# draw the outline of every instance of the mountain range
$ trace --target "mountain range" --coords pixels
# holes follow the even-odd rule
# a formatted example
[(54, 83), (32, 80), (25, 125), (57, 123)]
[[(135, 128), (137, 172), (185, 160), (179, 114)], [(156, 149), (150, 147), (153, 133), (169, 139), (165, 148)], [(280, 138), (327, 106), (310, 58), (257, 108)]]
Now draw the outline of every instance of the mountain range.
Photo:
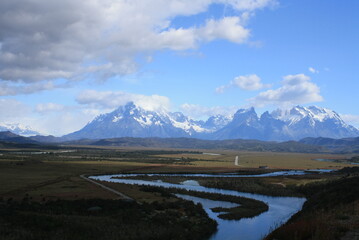
[(14, 124), (4, 123), (0, 123), (0, 131), (10, 131), (13, 133), (24, 136), (28, 136), (39, 135), (40, 133), (32, 129), (31, 127), (22, 125), (23, 124)]
[(128, 137), (100, 139), (83, 139), (63, 142), (62, 138), (39, 136), (25, 137), (7, 131), (3, 132), (0, 131), (0, 147), (10, 149), (28, 148), (45, 149), (63, 148), (67, 149), (75, 145), (78, 146), (84, 145), (125, 147), (166, 148), (204, 149), (232, 149), (246, 151), (260, 151), (283, 152), (319, 153), (359, 153), (359, 137), (353, 138), (334, 139), (328, 138), (305, 138), (298, 141), (288, 141), (280, 142), (243, 139), (221, 140), (208, 140), (192, 138), (138, 138)]
[(132, 102), (130, 102), (125, 105), (118, 108), (112, 112), (100, 115), (80, 130), (62, 137), (62, 140), (91, 139), (117, 138), (124, 137), (135, 137), (146, 138), (150, 137), (171, 138), (177, 138), (181, 137), (207, 139), (213, 140), (234, 139), (254, 139), (268, 141), (280, 141), (297, 140), (308, 137), (345, 138), (359, 136), (359, 130), (351, 125), (346, 124), (336, 112), (329, 109), (314, 106), (306, 107), (297, 106), (287, 110), (278, 109), (270, 113), (266, 112), (259, 117), (254, 108), (240, 109), (232, 116), (228, 116), (218, 115), (210, 117), (207, 121), (199, 121), (191, 119), (180, 112), (170, 112), (162, 110), (158, 111), (151, 111), (143, 109)]
[(135, 147), (146, 148), (156, 148), (203, 149), (232, 149), (246, 151), (259, 151), (282, 152), (290, 152), (313, 153), (328, 152), (327, 148), (320, 146), (310, 145), (294, 141), (280, 142), (281, 143), (256, 140), (245, 140), (241, 139), (225, 140), (207, 140), (191, 138), (135, 138), (129, 137), (94, 140), (89, 139), (85, 139), (63, 142), (61, 142), (59, 146), (58, 143), (51, 142), (52, 138), (48, 142), (46, 138), (28, 137), (19, 136), (8, 131), (6, 132), (0, 132), (0, 148), (11, 149), (33, 148), (34, 149), (72, 149), (74, 145), (78, 149), (81, 145), (86, 147), (90, 145), (97, 146)]

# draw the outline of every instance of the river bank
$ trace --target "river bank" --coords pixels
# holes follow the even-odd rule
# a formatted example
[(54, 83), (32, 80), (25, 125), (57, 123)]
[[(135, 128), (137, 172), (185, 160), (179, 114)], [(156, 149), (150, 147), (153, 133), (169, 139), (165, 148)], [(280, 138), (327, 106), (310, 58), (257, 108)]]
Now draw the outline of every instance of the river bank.
[(305, 240), (309, 239), (316, 240), (358, 239), (355, 237), (351, 237), (359, 228), (359, 167), (340, 170), (341, 177), (338, 179), (322, 182), (313, 183), (298, 190), (307, 196), (308, 200), (304, 205), (302, 210), (296, 214), (285, 224), (267, 236), (265, 240), (283, 240), (290, 239)]
[[(212, 193), (249, 198), (264, 202), (269, 206), (268, 211), (265, 212), (255, 217), (242, 219), (238, 221), (223, 220), (218, 217), (219, 213), (214, 212), (211, 208), (204, 207), (208, 215), (218, 223), (218, 231), (210, 239), (216, 240), (219, 239), (230, 239), (257, 240), (261, 239), (276, 227), (284, 223), (294, 214), (300, 210), (305, 200), (304, 198), (288, 197), (274, 197), (223, 189), (207, 188), (202, 186), (190, 185), (175, 184), (158, 181), (133, 180), (134, 174), (131, 174), (131, 179), (125, 178), (126, 174), (118, 174), (116, 175), (106, 175), (89, 177), (95, 180), (105, 182), (126, 184), (129, 185), (151, 186), (167, 188), (175, 188), (207, 193)], [(208, 199), (196, 198), (196, 200), (204, 206), (207, 205)], [(221, 207), (219, 204), (217, 207)]]

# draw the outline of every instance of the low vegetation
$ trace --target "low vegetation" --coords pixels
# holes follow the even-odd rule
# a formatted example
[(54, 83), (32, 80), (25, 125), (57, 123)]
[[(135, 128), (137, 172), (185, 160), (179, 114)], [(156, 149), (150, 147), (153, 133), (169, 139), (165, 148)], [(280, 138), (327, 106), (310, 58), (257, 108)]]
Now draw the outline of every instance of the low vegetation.
[(101, 239), (111, 240), (142, 239), (206, 239), (216, 231), (216, 222), (208, 218), (201, 206), (188, 201), (178, 200), (175, 202), (147, 203), (139, 204), (133, 201), (110, 200), (98, 199), (67, 201), (69, 200), (63, 200), (40, 202), (32, 202), (28, 198), (24, 198), (21, 202), (17, 202), (10, 199), (0, 201), (0, 239), (5, 240), (21, 240), (25, 239), (32, 240), (44, 239), (55, 240), (59, 239), (63, 240), (70, 239), (82, 240)]
[[(247, 167), (252, 167), (249, 171), (255, 173), (259, 171), (273, 171), (273, 169), (258, 170), (258, 166), (266, 165), (272, 168), (295, 168), (299, 169), (318, 168), (338, 168), (349, 165), (338, 163), (312, 161), (318, 158), (345, 159), (347, 155), (258, 152), (240, 152), (229, 150), (216, 150), (220, 155), (211, 156), (201, 154), (203, 150), (141, 149), (124, 150), (119, 148), (101, 147), (49, 146), (41, 148), (37, 146), (24, 144), (24, 149), (19, 145), (4, 146), (0, 153), (0, 239), (113, 239), (190, 239), (201, 239), (196, 234), (206, 239), (216, 228), (199, 206), (193, 206), (167, 192), (142, 191), (139, 186), (132, 186), (113, 183), (105, 184), (137, 200), (141, 204), (115, 200), (118, 196), (80, 178), (80, 174), (92, 175), (118, 173), (206, 173), (235, 172), (240, 170), (244, 175)], [(247, 178), (215, 178), (199, 179), (191, 178), (208, 187), (221, 188), (277, 196), (306, 196), (309, 200), (303, 211), (276, 232), (271, 239), (330, 239), (325, 237), (327, 232), (336, 236), (342, 236), (358, 227), (358, 201), (356, 195), (355, 184), (357, 171), (352, 168), (341, 171), (334, 175), (324, 174), (301, 176), (272, 177), (263, 179)], [(244, 202), (242, 198), (241, 206), (229, 209), (212, 209), (216, 211), (225, 211), (221, 218), (232, 219), (254, 216), (266, 210), (266, 205), (262, 203)], [(197, 197), (234, 202), (239, 201), (226, 197), (202, 196)], [(235, 155), (240, 155), (241, 166), (234, 166), (233, 162)], [(186, 180), (182, 178), (173, 178), (167, 181), (179, 182)], [(118, 210), (110, 211), (111, 206), (120, 206)], [(129, 222), (120, 219), (129, 214)], [(47, 152), (40, 155), (36, 152)], [(343, 199), (351, 199), (348, 203)], [(79, 204), (85, 207), (78, 208)], [(345, 185), (353, 187), (340, 187)]]
[[(303, 186), (298, 190), (307, 196), (308, 200), (304, 205), (302, 210), (291, 218), (289, 222), (267, 236), (265, 240), (284, 240), (288, 239), (303, 240), (324, 240), (351, 239), (351, 233), (356, 231), (359, 226), (359, 177), (358, 175), (359, 169), (347, 169), (347, 175), (339, 179), (314, 183)], [(350, 236), (347, 238), (344, 236)]]
[(275, 184), (269, 183), (267, 179), (253, 178), (208, 178), (201, 181), (202, 185), (211, 188), (216, 188), (246, 192), (259, 194), (271, 196), (296, 196), (300, 197), (304, 195), (302, 195), (296, 191), (291, 187), (284, 186), (279, 184)]
[(217, 212), (222, 212), (217, 217), (228, 220), (239, 220), (242, 218), (251, 218), (257, 216), (262, 213), (268, 210), (268, 205), (260, 201), (243, 197), (234, 196), (212, 193), (199, 192), (195, 191), (191, 191), (183, 189), (173, 188), (164, 188), (149, 186), (142, 186), (141, 189), (142, 191), (151, 192), (158, 192), (162, 194), (162, 196), (166, 196), (170, 197), (171, 193), (188, 195), (212, 200), (217, 201), (223, 201), (235, 203), (241, 205), (236, 207), (230, 208), (213, 208), (212, 211)]

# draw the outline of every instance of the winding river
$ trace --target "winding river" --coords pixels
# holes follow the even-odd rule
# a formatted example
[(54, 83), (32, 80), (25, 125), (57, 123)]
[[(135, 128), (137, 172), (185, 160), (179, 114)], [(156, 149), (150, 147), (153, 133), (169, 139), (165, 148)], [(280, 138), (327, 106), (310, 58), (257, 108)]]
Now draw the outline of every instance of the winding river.
[[(287, 197), (274, 197), (257, 194), (254, 194), (229, 190), (210, 188), (200, 186), (197, 182), (192, 180), (186, 181), (181, 184), (173, 184), (160, 181), (150, 181), (130, 179), (124, 178), (130, 176), (140, 176), (145, 174), (118, 174), (114, 175), (91, 176), (91, 179), (103, 181), (131, 184), (163, 187), (167, 188), (172, 187), (202, 192), (223, 194), (250, 198), (262, 201), (268, 204), (270, 210), (252, 218), (246, 218), (239, 220), (225, 220), (218, 218), (219, 213), (212, 212), (210, 208), (219, 207), (231, 207), (236, 206), (236, 204), (220, 201), (215, 201), (202, 198), (179, 194), (177, 196), (184, 199), (192, 201), (196, 203), (201, 203), (203, 207), (209, 216), (218, 222), (218, 231), (211, 236), (209, 240), (259, 240), (276, 228), (287, 221), (292, 215), (301, 210), (302, 206), (306, 200), (305, 198)], [(171, 176), (194, 177), (248, 177), (248, 175), (221, 174), (221, 175), (214, 174), (146, 174), (150, 176)], [(302, 171), (282, 171), (274, 173), (258, 175), (249, 175), (252, 177), (262, 177), (286, 175), (300, 175), (306, 173)]]

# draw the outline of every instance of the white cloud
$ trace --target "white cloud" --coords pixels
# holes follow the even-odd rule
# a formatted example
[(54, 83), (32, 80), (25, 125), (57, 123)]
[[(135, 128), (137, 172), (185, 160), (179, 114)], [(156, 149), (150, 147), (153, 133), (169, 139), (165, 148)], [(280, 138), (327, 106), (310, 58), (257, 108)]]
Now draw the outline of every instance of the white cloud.
[(323, 101), (323, 98), (320, 94), (320, 89), (315, 83), (311, 82), (311, 78), (303, 74), (299, 74), (295, 75), (288, 75), (283, 78), (282, 85), (280, 88), (272, 90), (272, 89), (261, 93), (255, 97), (248, 100), (254, 106), (262, 107), (268, 105), (275, 105), (288, 106), (298, 104), (303, 104)]
[(260, 77), (255, 74), (250, 74), (252, 75), (239, 76), (233, 79), (229, 84), (218, 87), (216, 90), (217, 93), (223, 93), (226, 89), (230, 88), (237, 87), (243, 90), (251, 91), (258, 90), (265, 88), (269, 88), (271, 85), (262, 83)]
[(91, 108), (84, 108), (76, 106), (65, 106), (54, 103), (45, 103), (39, 104), (34, 108), (27, 104), (13, 99), (0, 99), (0, 123), (5, 124), (20, 124), (25, 126), (29, 126), (42, 134), (50, 134), (58, 136), (61, 136), (65, 134), (79, 130), (88, 122), (99, 114), (105, 112), (97, 111), (91, 111)]
[(86, 90), (79, 94), (76, 99), (78, 103), (90, 106), (94, 108), (98, 108), (98, 107), (110, 109), (116, 108), (127, 103), (132, 101), (137, 105), (147, 110), (153, 111), (154, 110), (170, 110), (170, 100), (168, 97), (157, 95), (152, 95), (148, 96), (139, 94), (135, 94), (119, 91), (116, 92), (112, 91), (104, 91)]
[(64, 84), (57, 84), (52, 81), (46, 81), (44, 82), (39, 82), (31, 84), (23, 83), (3, 83), (5, 82), (0, 83), (0, 96), (12, 96), (22, 94), (31, 94), (37, 92), (61, 88), (65, 88), (69, 86), (70, 85)]
[[(45, 114), (41, 114), (41, 116), (34, 117), (26, 121), (26, 124), (46, 135), (51, 135), (60, 136), (79, 130), (85, 126), (88, 122), (92, 120), (98, 115), (97, 112), (86, 111), (86, 110), (79, 107), (64, 107), (63, 109), (56, 111), (49, 111)], [(104, 113), (103, 111), (98, 113)]]
[(309, 67), (308, 69), (311, 73), (315, 74), (313, 73), (318, 73), (320, 72), (316, 69), (312, 67)]
[(42, 104), (37, 104), (35, 111), (41, 113), (56, 112), (61, 111), (65, 109), (65, 106), (60, 104), (52, 103), (40, 103)]
[(217, 93), (221, 93), (219, 94), (223, 93), (224, 93), (224, 92), (228, 87), (228, 85), (223, 85), (221, 86), (216, 88), (215, 91)]
[(31, 112), (31, 108), (25, 104), (19, 101), (12, 99), (0, 99), (0, 122), (10, 123), (15, 122), (19, 122)]
[(33, 107), (17, 100), (9, 99), (0, 99), (0, 123), (19, 124), (28, 126), (44, 134), (49, 134), (57, 136), (61, 136), (78, 130), (85, 126), (86, 124), (100, 114), (107, 113), (122, 105), (132, 101), (147, 110), (170, 110), (170, 102), (169, 98), (163, 96), (155, 95), (148, 96), (123, 92), (110, 92), (112, 91), (103, 92), (91, 90), (87, 90), (82, 92), (76, 99), (80, 105), (68, 106), (52, 102), (48, 102), (40, 103)]
[(359, 115), (344, 114), (340, 114), (341, 118), (348, 124), (352, 125), (358, 128), (359, 128)]
[(186, 115), (194, 119), (204, 119), (214, 115), (218, 115), (218, 114), (226, 116), (232, 116), (238, 109), (239, 108), (234, 106), (230, 107), (220, 107), (222, 106), (207, 107), (195, 104), (191, 104), (185, 103), (180, 106), (180, 110)]
[[(151, 52), (164, 49), (179, 50), (195, 48), (201, 43), (219, 39), (223, 39), (236, 43), (245, 43), (250, 35), (250, 30), (246, 28), (246, 22), (253, 11), (276, 4), (276, 0), (194, 0), (190, 1), (176, 0), (89, 0), (83, 1), (75, 0), (49, 1), (35, 0), (31, 1), (23, 0), (1, 0), (0, 8), (0, 79), (14, 81), (33, 82), (60, 78), (71, 79), (81, 79), (89, 73), (95, 74), (99, 78), (107, 78), (112, 76), (133, 73), (138, 68), (134, 59), (140, 52), (148, 56)], [(235, 15), (216, 19), (209, 19), (202, 23), (195, 23), (187, 28), (175, 28), (171, 25), (174, 18), (180, 16), (192, 16), (207, 11), (210, 5), (216, 3), (225, 4), (233, 8)]]
[(244, 28), (241, 24), (241, 17), (226, 17), (217, 21), (213, 19), (207, 21), (206, 25), (202, 28), (198, 28), (198, 38), (207, 41), (211, 41), (215, 39), (225, 39), (232, 42), (237, 43), (242, 43), (246, 41), (250, 35), (249, 30)]

